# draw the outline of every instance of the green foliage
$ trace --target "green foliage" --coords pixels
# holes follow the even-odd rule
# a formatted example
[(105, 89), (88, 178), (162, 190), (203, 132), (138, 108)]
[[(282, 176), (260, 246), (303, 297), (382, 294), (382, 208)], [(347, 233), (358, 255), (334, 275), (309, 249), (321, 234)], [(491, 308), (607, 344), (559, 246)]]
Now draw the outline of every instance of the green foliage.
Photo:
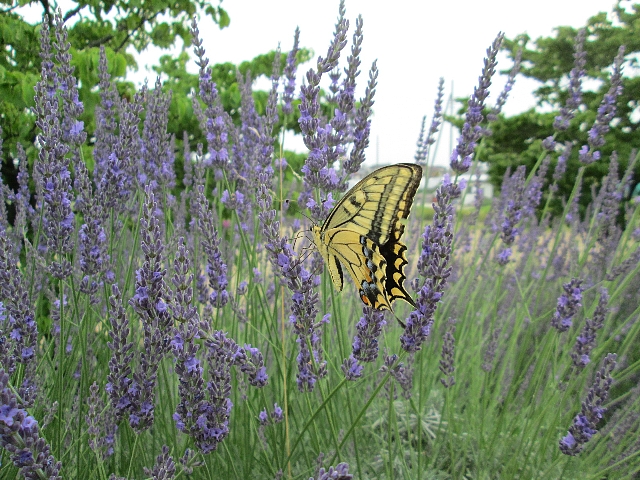
[[(228, 14), (220, 5), (215, 6), (204, 0), (180, 0), (176, 2), (154, 1), (115, 1), (99, 2), (83, 0), (65, 4), (70, 8), (62, 14), (68, 30), (76, 76), (80, 82), (79, 95), (86, 111), (82, 119), (90, 137), (93, 133), (93, 110), (98, 100), (97, 93), (90, 91), (97, 82), (97, 71), (99, 46), (104, 46), (109, 60), (109, 72), (121, 93), (133, 92), (132, 85), (124, 82), (127, 69), (137, 68), (135, 56), (128, 52), (130, 46), (140, 54), (150, 45), (169, 49), (180, 39), (187, 48), (191, 43), (189, 25), (194, 15), (201, 12), (212, 19), (221, 28), (228, 26), (230, 21)], [(6, 149), (15, 155), (17, 142), (22, 143), (25, 147), (32, 145), (35, 136), (34, 119), (28, 112), (33, 105), (33, 88), (39, 76), (41, 65), (41, 58), (33, 53), (40, 50), (38, 34), (40, 26), (27, 23), (18, 9), (0, 16), (0, 116), (3, 126), (3, 140)], [(52, 4), (44, 3), (43, 15), (48, 14), (51, 22), (54, 13)], [(28, 158), (33, 159), (33, 150), (28, 148)], [(2, 171), (9, 171), (12, 166), (4, 165)], [(32, 1), (23, 1), (23, 5), (37, 3)]]
[[(164, 2), (118, 2), (89, 4), (77, 1), (77, 7), (63, 13), (69, 33), (74, 74), (79, 79), (79, 96), (84, 106), (84, 113), (81, 118), (88, 136), (92, 137), (95, 129), (94, 110), (100, 99), (94, 87), (98, 82), (98, 63), (100, 46), (105, 46), (111, 79), (122, 96), (131, 100), (135, 91), (133, 84), (124, 80), (128, 69), (137, 68), (135, 56), (126, 52), (130, 45), (140, 53), (150, 44), (163, 48), (173, 47), (180, 38), (185, 49), (191, 44), (189, 25), (196, 12), (203, 11), (222, 28), (230, 24), (229, 16), (221, 6), (212, 6), (208, 2), (184, 0), (169, 5)], [(33, 53), (39, 51), (38, 26), (30, 25), (16, 12), (0, 17), (0, 68), (0, 116), (3, 126), (2, 138), (5, 150), (10, 153), (2, 167), (3, 180), (14, 187), (16, 172), (10, 157), (15, 158), (17, 142), (26, 147), (28, 160), (32, 162), (35, 155), (33, 143), (36, 134), (35, 119), (29, 112), (33, 105), (34, 86), (40, 76), (41, 58)], [(190, 56), (184, 49), (179, 55), (163, 55), (154, 70), (163, 80), (163, 91), (172, 91), (172, 101), (170, 109), (170, 133), (176, 135), (178, 149), (182, 147), (183, 132), (190, 132), (188, 139), (193, 151), (198, 143), (206, 143), (193, 112), (191, 93), (198, 90), (198, 75), (186, 72)], [(261, 76), (271, 77), (275, 50), (239, 64), (225, 63), (212, 66), (213, 74), (225, 110), (231, 114), (234, 122), (239, 123), (240, 92), (238, 86), (237, 71), (244, 77), (250, 73), (252, 81)], [(284, 118), (281, 111), (278, 126), (299, 132), (297, 101), (295, 100), (292, 118)], [(261, 91), (253, 91), (257, 114), (263, 114), (268, 93)], [(311, 54), (309, 50), (303, 48), (298, 51), (296, 62), (300, 64), (309, 61)], [(160, 19), (169, 14), (173, 20), (170, 24)], [(333, 110), (323, 101), (322, 109), (328, 113)], [(284, 66), (286, 54), (282, 53), (281, 66)], [(91, 5), (91, 15), (84, 12)]]

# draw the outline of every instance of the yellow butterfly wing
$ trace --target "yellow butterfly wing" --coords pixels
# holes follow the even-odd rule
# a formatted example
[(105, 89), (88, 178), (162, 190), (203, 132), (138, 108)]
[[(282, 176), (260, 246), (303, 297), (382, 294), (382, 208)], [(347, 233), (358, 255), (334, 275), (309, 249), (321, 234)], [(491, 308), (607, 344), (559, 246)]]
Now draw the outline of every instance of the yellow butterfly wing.
[(401, 299), (415, 306), (414, 302), (403, 286), (405, 278), (404, 267), (407, 263), (405, 254), (406, 246), (400, 241), (404, 230), (404, 220), (408, 217), (413, 200), (422, 176), (422, 168), (415, 164), (398, 164), (381, 168), (369, 174), (344, 195), (331, 212), (321, 227), (312, 227), (314, 242), (324, 259), (335, 287), (340, 292), (343, 286), (343, 272), (341, 264), (346, 268), (359, 291), (363, 303), (377, 309), (392, 309), (391, 304), (397, 299)]

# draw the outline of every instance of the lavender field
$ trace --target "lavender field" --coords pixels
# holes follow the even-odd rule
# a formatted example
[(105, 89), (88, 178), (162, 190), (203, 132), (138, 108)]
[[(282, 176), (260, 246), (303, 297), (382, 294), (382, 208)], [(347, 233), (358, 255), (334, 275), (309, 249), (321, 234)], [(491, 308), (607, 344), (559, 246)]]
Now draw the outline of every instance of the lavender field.
[[(556, 139), (566, 133), (582, 103), (585, 33), (576, 36), (569, 98), (555, 119), (555, 135), (540, 139), (543, 149), (533, 170), (515, 165), (507, 170), (500, 190), (489, 200), (478, 186), (479, 149), (506, 101), (520, 66), (517, 54), (506, 87), (488, 100), (504, 35), (499, 34), (477, 65), (478, 84), (471, 96), (447, 174), (434, 193), (419, 189), (403, 237), (408, 247), (407, 287), (418, 308), (396, 301), (393, 314), (364, 307), (350, 278), (338, 294), (308, 231), (312, 225), (321, 225), (367, 158), (378, 71), (376, 65), (360, 66), (363, 19), (348, 20), (342, 4), (330, 46), (314, 63), (297, 69), (298, 31), (291, 50), (275, 57), (271, 90), (262, 116), (255, 104), (251, 80), (239, 76), (241, 103), (239, 123), (223, 110), (196, 21), (192, 25), (194, 52), (199, 68), (199, 90), (193, 94), (193, 111), (207, 144), (191, 145), (189, 131), (180, 140), (169, 134), (171, 96), (159, 82), (126, 99), (114, 88), (104, 50), (100, 57), (100, 105), (96, 110), (94, 135), (87, 135), (66, 30), (59, 16), (41, 28), (42, 75), (35, 89), (36, 142), (11, 155), (19, 170), (17, 190), (2, 184), (0, 210), (0, 477), (37, 479), (308, 478), (319, 479), (380, 478), (638, 478), (640, 471), (640, 198), (630, 195), (637, 156), (602, 155), (605, 136), (615, 118), (625, 60), (621, 46), (585, 144)], [(430, 122), (423, 123), (414, 161), (432, 172), (433, 144), (443, 121), (443, 81)], [(302, 171), (295, 171), (284, 158), (285, 129), (296, 107), (307, 153)], [(589, 207), (579, 208), (589, 170), (605, 163), (609, 173), (592, 189)], [(319, 105), (320, 83), (330, 77), (331, 116)], [(580, 164), (574, 179), (566, 176), (569, 162)], [(362, 98), (355, 98), (356, 82), (367, 84)], [(31, 166), (26, 151), (35, 146), (37, 157)], [(566, 197), (559, 184), (573, 184)]]

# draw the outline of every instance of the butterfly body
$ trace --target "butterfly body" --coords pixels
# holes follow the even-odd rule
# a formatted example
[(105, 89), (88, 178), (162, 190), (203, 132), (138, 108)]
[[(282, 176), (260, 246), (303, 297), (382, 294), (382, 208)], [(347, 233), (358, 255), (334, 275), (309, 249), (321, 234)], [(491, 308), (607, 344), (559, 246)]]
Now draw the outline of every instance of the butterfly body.
[(414, 302), (403, 286), (405, 278), (404, 267), (407, 263), (405, 254), (406, 246), (401, 240), (407, 218), (422, 176), (422, 168), (415, 164), (398, 164), (381, 168), (371, 173), (359, 182), (341, 198), (322, 225), (312, 227), (313, 240), (326, 264), (336, 290), (341, 291), (343, 287), (343, 266), (347, 270), (357, 288), (364, 304), (380, 310), (385, 309), (392, 310), (392, 303), (397, 299), (401, 299), (415, 306)]

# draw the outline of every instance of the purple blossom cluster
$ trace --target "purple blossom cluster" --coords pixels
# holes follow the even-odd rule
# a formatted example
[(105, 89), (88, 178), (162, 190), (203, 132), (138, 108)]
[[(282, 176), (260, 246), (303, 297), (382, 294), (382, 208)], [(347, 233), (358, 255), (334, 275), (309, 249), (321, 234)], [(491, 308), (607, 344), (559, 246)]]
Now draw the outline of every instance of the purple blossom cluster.
[[(277, 117), (277, 112), (273, 112), (279, 77), (279, 69), (280, 53), (278, 49), (274, 58), (274, 72), (272, 78), (272, 89), (268, 97), (267, 110), (274, 118), (269, 120), (268, 124), (258, 115), (251, 88), (252, 82), (251, 75), (248, 71), (244, 77), (238, 71), (236, 76), (240, 91), (241, 104), (240, 111), (241, 125), (239, 129), (230, 129), (233, 144), (231, 148), (232, 156), (228, 174), (230, 180), (236, 180), (236, 191), (250, 199), (251, 195), (250, 188), (257, 187), (257, 177), (263, 170), (270, 175), (273, 171), (271, 164), (271, 156), (273, 152), (273, 139), (270, 132), (271, 124)], [(251, 217), (251, 207), (250, 202), (241, 202), (235, 211), (242, 229), (246, 231), (246, 225)]]
[(348, 473), (349, 466), (346, 462), (342, 462), (335, 467), (330, 466), (328, 470), (325, 470), (323, 466), (319, 470), (317, 476), (313, 477), (309, 477), (309, 480), (351, 480), (353, 477), (353, 475)]
[(104, 402), (100, 396), (100, 388), (95, 381), (90, 388), (90, 394), (87, 400), (88, 410), (85, 420), (87, 425), (87, 433), (89, 437), (89, 446), (103, 461), (114, 454), (114, 450), (115, 436), (119, 427), (112, 421), (113, 410), (105, 408)]
[(588, 144), (583, 146), (579, 152), (579, 160), (585, 164), (589, 164), (600, 159), (602, 153), (597, 149), (605, 145), (605, 140), (604, 135), (610, 131), (610, 124), (614, 119), (617, 109), (616, 103), (618, 97), (622, 92), (622, 64), (624, 60), (624, 55), (625, 47), (621, 46), (614, 60), (613, 67), (613, 71), (610, 80), (610, 87), (608, 91), (605, 95), (598, 109), (595, 122), (588, 133)]
[(470, 98), (468, 103), (468, 107), (461, 135), (458, 139), (457, 145), (452, 152), (450, 160), (450, 165), (456, 175), (464, 173), (468, 171), (471, 165), (474, 150), (483, 133), (483, 129), (480, 125), (484, 118), (482, 111), (486, 100), (497, 63), (497, 55), (504, 37), (504, 33), (499, 33), (493, 43), (487, 50), (487, 56), (484, 61), (484, 67), (481, 75), (479, 79), (479, 85), (474, 88), (474, 92)]
[(112, 351), (112, 357), (109, 363), (110, 371), (106, 387), (114, 412), (114, 416), (118, 419), (127, 414), (131, 427), (138, 432), (148, 429), (154, 422), (154, 402), (157, 373), (161, 360), (170, 349), (170, 335), (173, 316), (181, 322), (193, 318), (193, 310), (181, 303), (175, 306), (169, 304), (169, 291), (164, 279), (166, 272), (162, 267), (164, 247), (162, 243), (157, 204), (150, 186), (145, 189), (146, 197), (141, 219), (141, 246), (144, 253), (144, 261), (142, 267), (136, 271), (135, 295), (129, 300), (129, 304), (141, 319), (144, 351), (139, 355), (139, 368), (132, 373), (131, 363), (135, 355), (133, 343), (128, 341), (130, 323), (123, 306), (120, 292), (116, 285), (112, 286), (110, 321), (112, 327), (110, 347)]
[(424, 280), (424, 284), (415, 283), (419, 290), (416, 302), (418, 308), (412, 312), (406, 320), (406, 327), (400, 338), (402, 348), (408, 352), (414, 352), (420, 349), (422, 344), (428, 337), (433, 323), (436, 308), (441, 299), (447, 280), (451, 273), (450, 265), (453, 237), (453, 210), (452, 201), (460, 196), (460, 188), (458, 184), (450, 182), (446, 177), (444, 183), (436, 190), (436, 201), (433, 205), (434, 210), (433, 225), (427, 225), (423, 234), (423, 242), (422, 249), (418, 262), (418, 270)]
[(38, 390), (35, 380), (36, 359), (38, 334), (35, 312), (31, 304), (26, 284), (13, 253), (7, 238), (7, 232), (0, 226), (0, 299), (0, 360), (3, 370), (12, 375), (18, 366), (22, 365), (24, 369), (23, 379), (18, 392), (25, 407), (32, 406)]
[(510, 247), (512, 246), (519, 231), (518, 226), (522, 217), (523, 209), (525, 205), (525, 178), (526, 170), (524, 166), (519, 166), (510, 178), (503, 183), (503, 197), (506, 204), (503, 215), (501, 227), (501, 238), (505, 246), (497, 255), (497, 260), (499, 264), (503, 266), (508, 263), (512, 252)]
[(356, 325), (357, 334), (354, 338), (352, 346), (353, 350), (353, 356), (361, 362), (373, 362), (378, 356), (379, 348), (378, 343), (378, 339), (382, 332), (383, 326), (387, 324), (383, 312), (375, 310), (367, 306), (363, 306), (363, 315), (360, 320)]
[[(251, 386), (262, 387), (267, 383), (267, 376), (263, 358), (259, 350), (248, 345), (242, 348), (220, 331), (211, 332), (208, 323), (199, 319), (197, 309), (191, 305), (193, 296), (191, 267), (187, 250), (183, 238), (179, 239), (177, 255), (174, 260), (174, 274), (171, 279), (174, 289), (169, 309), (176, 322), (170, 346), (176, 361), (175, 371), (179, 379), (179, 391), (180, 401), (173, 415), (177, 428), (192, 437), (200, 450), (206, 453), (213, 451), (229, 432), (229, 418), (233, 404), (230, 399), (231, 387), (231, 367), (235, 366), (248, 376)], [(201, 345), (196, 341), (201, 338), (205, 339), (206, 354), (209, 370), (210, 380), (205, 382), (203, 365), (197, 355)]]
[(579, 30), (574, 42), (574, 66), (569, 75), (570, 82), (569, 85), (569, 94), (565, 104), (560, 110), (560, 114), (555, 118), (553, 127), (557, 130), (562, 131), (567, 130), (571, 121), (575, 116), (576, 111), (582, 103), (582, 78), (585, 74), (586, 54), (584, 47), (586, 36), (586, 29)]
[(163, 445), (161, 454), (156, 457), (156, 462), (153, 469), (144, 468), (144, 472), (146, 476), (154, 479), (155, 480), (170, 480), (175, 478), (176, 466), (172, 456), (169, 454), (170, 450), (167, 445)]
[(283, 96), (283, 114), (290, 115), (293, 111), (292, 106), (293, 96), (294, 98), (297, 65), (296, 62), (296, 57), (299, 50), (299, 39), (300, 31), (297, 26), (294, 35), (294, 43), (292, 48), (287, 55), (284, 71), (284, 75), (286, 79)]
[(345, 359), (341, 368), (347, 379), (353, 381), (362, 376), (364, 367), (359, 363), (372, 362), (377, 359), (379, 352), (379, 338), (382, 333), (382, 329), (386, 323), (383, 312), (374, 309), (368, 306), (363, 306), (363, 314), (356, 326), (357, 333), (354, 338), (352, 346), (352, 353), (349, 358)]
[(196, 213), (198, 227), (201, 234), (201, 240), (203, 251), (207, 259), (207, 274), (211, 291), (209, 295), (209, 301), (211, 305), (217, 308), (222, 308), (227, 304), (230, 298), (227, 288), (228, 284), (227, 275), (227, 264), (223, 261), (220, 249), (220, 239), (217, 232), (217, 228), (214, 222), (214, 217), (209, 207), (209, 203), (204, 193), (204, 186), (199, 183), (196, 186), (194, 209)]
[(269, 181), (266, 174), (261, 174), (262, 183), (257, 192), (257, 201), (259, 208), (258, 216), (262, 232), (266, 241), (265, 245), (269, 261), (283, 279), (292, 294), (291, 313), (289, 320), (297, 337), (299, 352), (297, 359), (298, 371), (297, 378), (298, 390), (303, 391), (312, 391), (318, 378), (327, 375), (326, 364), (322, 357), (320, 325), (329, 320), (326, 316), (317, 324), (315, 320), (319, 310), (317, 305), (319, 297), (316, 288), (319, 284), (320, 280), (319, 276), (311, 273), (303, 266), (301, 258), (297, 256), (287, 238), (280, 235), (280, 223), (276, 219), (276, 212), (272, 207), (272, 196), (267, 186)]
[(295, 255), (289, 244), (285, 244), (285, 248), (278, 255), (278, 265), (289, 288), (293, 293), (292, 298), (291, 315), (288, 319), (297, 337), (299, 352), (297, 358), (298, 370), (297, 379), (299, 391), (313, 391), (317, 377), (323, 378), (326, 374), (326, 362), (322, 359), (321, 332), (318, 327), (328, 321), (328, 316), (323, 317), (319, 324), (316, 324), (315, 319), (318, 313), (318, 302), (319, 298), (316, 289), (321, 281), (318, 275), (314, 275), (303, 267), (301, 259)]
[[(300, 114), (298, 122), (302, 131), (304, 144), (309, 149), (309, 154), (302, 169), (304, 176), (304, 188), (298, 199), (299, 204), (307, 206), (311, 212), (313, 220), (317, 222), (326, 217), (329, 211), (322, 202), (318, 203), (313, 197), (313, 191), (328, 193), (342, 188), (339, 178), (332, 164), (343, 154), (348, 112), (336, 108), (334, 118), (328, 123), (323, 123), (319, 104), (320, 82), (322, 75), (336, 68), (341, 52), (347, 44), (347, 31), (350, 23), (345, 18), (344, 2), (340, 2), (340, 13), (333, 37), (325, 58), (318, 57), (317, 69), (309, 69), (306, 75), (307, 84), (301, 86), (299, 110)], [(352, 103), (346, 98), (354, 92), (350, 92), (348, 77), (344, 84), (346, 90), (343, 104)], [(358, 57), (352, 56), (352, 62), (359, 62)]]
[[(233, 405), (230, 399), (231, 385), (231, 367), (236, 366), (248, 376), (250, 384), (256, 387), (261, 387), (267, 384), (266, 370), (262, 356), (258, 350), (246, 344), (243, 349), (219, 330), (208, 335), (205, 342), (207, 363), (209, 368), (210, 381), (206, 385), (207, 400), (202, 395), (195, 399), (199, 402), (190, 405), (180, 404), (174, 416), (178, 429), (192, 436), (198, 447), (204, 454), (215, 450), (219, 443), (229, 434), (229, 418)], [(202, 367), (193, 355), (192, 360), (185, 363), (184, 368), (200, 375)], [(173, 345), (174, 351), (186, 348), (185, 344), (176, 340)], [(191, 395), (196, 392), (191, 389)]]
[(347, 185), (345, 181), (347, 176), (358, 171), (365, 159), (364, 150), (368, 147), (370, 134), (372, 110), (377, 84), (378, 73), (377, 62), (374, 61), (370, 69), (368, 83), (365, 91), (365, 95), (360, 100), (360, 105), (355, 111), (353, 118), (353, 127), (352, 132), (353, 146), (349, 154), (349, 158), (343, 162), (343, 181), (341, 187), (342, 190), (346, 190)]
[[(18, 173), (16, 179), (18, 186), (17, 191), (11, 193), (6, 197), (15, 204), (15, 214), (13, 226), (13, 234), (14, 241), (11, 242), (15, 255), (20, 255), (22, 248), (22, 234), (28, 227), (28, 223), (36, 218), (36, 214), (35, 209), (31, 206), (30, 201), (31, 196), (29, 188), (29, 176), (27, 154), (22, 146), (19, 142), (16, 146), (17, 151), (16, 158), (18, 165)], [(2, 131), (0, 126), (0, 136)]]
[(522, 48), (519, 48), (515, 55), (513, 65), (507, 77), (507, 80), (503, 89), (496, 100), (491, 112), (487, 116), (487, 121), (495, 121), (502, 110), (515, 83), (516, 77), (520, 70), (522, 59)]
[(557, 161), (552, 177), (553, 183), (549, 188), (553, 193), (557, 192), (558, 188), (558, 183), (562, 178), (566, 171), (567, 166), (567, 162), (570, 157), (573, 146), (571, 142), (565, 142), (559, 155)]
[[(383, 366), (381, 368), (381, 372), (385, 373), (388, 372), (393, 379), (397, 381), (401, 388), (403, 397), (407, 399), (411, 398), (413, 385), (413, 370), (410, 365), (406, 366), (403, 362), (400, 362), (397, 354), (390, 355), (386, 355)], [(411, 355), (409, 364), (413, 361), (413, 357)]]
[(558, 298), (556, 311), (555, 311), (551, 320), (551, 325), (560, 332), (566, 332), (572, 325), (572, 320), (578, 310), (582, 305), (582, 293), (584, 289), (582, 286), (583, 281), (574, 277), (571, 281), (563, 285), (564, 293)]
[(130, 389), (132, 384), (131, 373), (131, 363), (134, 357), (133, 343), (128, 340), (130, 329), (129, 320), (122, 301), (122, 295), (117, 285), (113, 284), (112, 289), (112, 294), (109, 299), (110, 313), (109, 318), (111, 329), (108, 333), (112, 341), (107, 344), (113, 353), (109, 361), (109, 372), (105, 389), (110, 398), (116, 420), (120, 420), (129, 410), (131, 406)]
[(602, 178), (602, 184), (593, 204), (599, 210), (595, 217), (596, 242), (597, 248), (591, 249), (594, 256), (594, 264), (601, 264), (606, 263), (606, 258), (613, 252), (621, 234), (617, 219), (623, 199), (623, 184), (625, 183), (620, 181), (618, 173), (619, 164), (617, 152), (613, 151), (610, 157), (608, 174)]
[(71, 273), (71, 265), (66, 256), (72, 249), (71, 235), (74, 229), (74, 215), (71, 208), (73, 197), (68, 157), (69, 145), (63, 141), (63, 128), (61, 124), (62, 112), (58, 92), (63, 88), (59, 74), (55, 69), (47, 18), (41, 32), (41, 55), (42, 60), (41, 79), (35, 86), (34, 109), (36, 124), (40, 131), (36, 140), (40, 146), (37, 162), (33, 168), (37, 187), (38, 201), (44, 209), (43, 220), (43, 232), (47, 242), (39, 244), (60, 257), (50, 260), (49, 269), (52, 276), (59, 279), (67, 278)]
[(274, 424), (282, 422), (284, 419), (284, 413), (282, 408), (275, 402), (271, 413), (268, 413), (266, 409), (263, 409), (260, 413), (258, 417), (260, 425), (264, 426), (268, 425), (272, 423)]
[(551, 158), (548, 154), (543, 159), (535, 173), (526, 186), (525, 193), (524, 212), (527, 217), (533, 218), (541, 202), (543, 196), (544, 188), (546, 181), (546, 177), (549, 167)]
[(587, 318), (580, 334), (577, 338), (571, 356), (574, 366), (580, 370), (590, 363), (590, 353), (595, 346), (596, 336), (596, 332), (604, 326), (604, 321), (608, 311), (607, 304), (609, 300), (609, 296), (607, 290), (603, 288), (595, 311), (591, 319)]
[(38, 422), (18, 402), (16, 397), (9, 384), (9, 374), (0, 368), (0, 446), (7, 451), (12, 462), (19, 470), (20, 474), (26, 478), (48, 478), (54, 480), (62, 480), (60, 473), (62, 464), (51, 455), (51, 449), (44, 438), (40, 437)]
[(62, 104), (62, 114), (61, 119), (62, 141), (70, 146), (73, 151), (74, 155), (78, 155), (78, 149), (85, 141), (87, 136), (84, 130), (84, 122), (78, 119), (84, 111), (84, 105), (79, 99), (76, 79), (74, 75), (75, 68), (71, 64), (72, 56), (70, 52), (71, 44), (68, 40), (68, 36), (60, 8), (54, 14), (55, 26), (54, 30), (55, 40), (54, 47), (56, 52), (55, 57), (58, 65), (56, 69), (59, 93)]
[(425, 131), (426, 115), (422, 120), (421, 128), (417, 144), (417, 149), (414, 158), (416, 163), (423, 165), (425, 165), (429, 157), (429, 151), (432, 144), (435, 143), (435, 136), (437, 133), (442, 122), (443, 114), (442, 107), (444, 92), (444, 78), (440, 77), (438, 84), (438, 91), (434, 106), (434, 111), (430, 127), (425, 138)]
[(147, 99), (146, 112), (140, 142), (140, 163), (137, 178), (139, 184), (149, 186), (161, 198), (161, 194), (166, 195), (166, 201), (171, 206), (175, 200), (169, 192), (175, 185), (175, 177), (174, 164), (175, 158), (174, 149), (170, 137), (167, 131), (171, 93), (163, 93), (160, 78), (157, 78), (154, 89), (149, 92)]
[(455, 330), (455, 321), (450, 319), (448, 330), (444, 333), (441, 357), (439, 368), (445, 377), (440, 379), (445, 388), (451, 388), (455, 383), (455, 379), (453, 374), (455, 370), (454, 364), (455, 348), (455, 340), (454, 336)]
[(101, 99), (100, 105), (96, 107), (96, 142), (94, 151), (95, 167), (93, 171), (97, 189), (95, 205), (121, 212), (125, 210), (127, 203), (135, 188), (138, 170), (133, 159), (140, 156), (141, 140), (138, 128), (144, 108), (144, 103), (148, 93), (146, 83), (133, 97), (132, 101), (121, 101), (114, 84), (110, 79), (105, 51), (101, 48), (99, 66), (99, 72)]
[(194, 111), (198, 117), (202, 129), (205, 133), (208, 144), (208, 154), (207, 163), (219, 168), (226, 168), (229, 158), (227, 125), (229, 124), (228, 115), (223, 109), (215, 83), (212, 79), (211, 69), (207, 68), (209, 61), (205, 56), (205, 51), (203, 47), (196, 21), (195, 16), (191, 26), (191, 31), (195, 52), (197, 59), (196, 63), (200, 69), (199, 78), (199, 97), (204, 103), (206, 107), (203, 112), (195, 96), (193, 101)]
[(581, 412), (576, 415), (567, 435), (560, 440), (559, 445), (560, 450), (563, 454), (573, 456), (577, 455), (583, 449), (585, 444), (597, 433), (596, 425), (602, 418), (605, 412), (603, 405), (608, 396), (611, 385), (613, 381), (611, 375), (616, 365), (616, 355), (610, 353), (605, 357), (602, 368), (596, 374), (596, 378), (585, 399), (582, 403)]

